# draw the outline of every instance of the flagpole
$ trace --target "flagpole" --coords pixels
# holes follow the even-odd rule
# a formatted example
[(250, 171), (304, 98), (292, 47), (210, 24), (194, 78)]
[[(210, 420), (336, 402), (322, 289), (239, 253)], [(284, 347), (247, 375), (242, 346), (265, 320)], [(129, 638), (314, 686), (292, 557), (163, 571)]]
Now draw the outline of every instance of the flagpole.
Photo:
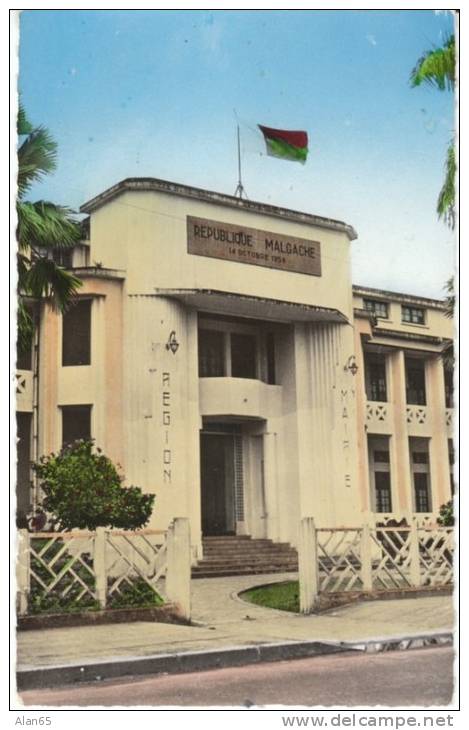
[(240, 131), (239, 124), (237, 124), (237, 138), (238, 160), (238, 183), (234, 195), (236, 198), (238, 195), (241, 200), (244, 195), (247, 200), (246, 192), (242, 183), (241, 164), (241, 158), (240, 135)]

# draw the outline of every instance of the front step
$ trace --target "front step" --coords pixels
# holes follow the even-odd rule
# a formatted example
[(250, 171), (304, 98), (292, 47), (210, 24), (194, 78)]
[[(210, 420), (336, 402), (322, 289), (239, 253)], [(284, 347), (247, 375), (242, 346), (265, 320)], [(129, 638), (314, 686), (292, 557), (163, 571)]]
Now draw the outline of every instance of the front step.
[(213, 536), (203, 538), (203, 551), (204, 557), (192, 570), (192, 578), (231, 576), (270, 573), (293, 572), (298, 571), (298, 557), (297, 552), (289, 543), (275, 543), (267, 539), (255, 539), (244, 536)]

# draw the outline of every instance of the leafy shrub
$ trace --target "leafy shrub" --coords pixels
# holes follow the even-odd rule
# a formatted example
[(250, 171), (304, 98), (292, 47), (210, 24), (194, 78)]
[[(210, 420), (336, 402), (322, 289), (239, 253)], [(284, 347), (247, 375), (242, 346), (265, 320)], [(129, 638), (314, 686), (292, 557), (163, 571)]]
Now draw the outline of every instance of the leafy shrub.
[(454, 521), (453, 498), (446, 503), (440, 506), (439, 515), (437, 519), (437, 523), (441, 526), (449, 527), (454, 526)]
[(52, 524), (55, 529), (62, 530), (82, 529), (95, 530), (98, 526), (133, 530), (146, 525), (152, 513), (155, 495), (143, 494), (140, 488), (135, 486), (122, 487), (123, 479), (110, 459), (103, 454), (100, 449), (93, 450), (93, 441), (79, 440), (65, 446), (59, 453), (42, 457), (33, 467), (44, 495), (42, 507), (52, 515)]

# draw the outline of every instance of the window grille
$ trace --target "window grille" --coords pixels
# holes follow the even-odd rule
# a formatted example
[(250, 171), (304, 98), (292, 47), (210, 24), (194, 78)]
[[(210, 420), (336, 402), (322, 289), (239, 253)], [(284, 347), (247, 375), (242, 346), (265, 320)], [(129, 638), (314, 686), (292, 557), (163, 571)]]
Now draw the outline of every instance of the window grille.
[(381, 513), (385, 513), (392, 512), (391, 486), (390, 481), (390, 473), (386, 471), (375, 471), (375, 488), (376, 512)]
[(367, 357), (365, 361), (366, 375), (366, 380), (367, 400), (374, 401), (387, 402), (387, 397), (386, 369), (384, 360), (374, 360)]
[(412, 361), (406, 361), (406, 402), (410, 405), (426, 405), (425, 371), (425, 367), (423, 361), (414, 360)]
[(416, 512), (430, 512), (431, 510), (430, 498), (428, 484), (428, 475), (425, 473), (414, 473), (415, 504)]
[(419, 324), (425, 324), (425, 310), (421, 308), (417, 307), (407, 306), (402, 306), (402, 322), (406, 323)]
[(388, 313), (388, 303), (382, 301), (370, 299), (364, 299), (363, 301), (365, 310), (373, 313), (376, 317), (388, 319)]

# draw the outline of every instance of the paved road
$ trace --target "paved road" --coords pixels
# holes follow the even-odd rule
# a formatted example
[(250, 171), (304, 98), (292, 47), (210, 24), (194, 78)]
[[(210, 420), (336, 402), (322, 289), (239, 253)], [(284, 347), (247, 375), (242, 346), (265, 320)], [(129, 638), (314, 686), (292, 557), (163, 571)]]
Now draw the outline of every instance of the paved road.
[(382, 705), (390, 707), (444, 705), (450, 704), (453, 690), (453, 651), (449, 646), (406, 651), (375, 654), (341, 654), (299, 660), (185, 674), (112, 681), (50, 690), (30, 690), (20, 694), (25, 705), (60, 706), (253, 706), (271, 705), (342, 706), (349, 707)]

